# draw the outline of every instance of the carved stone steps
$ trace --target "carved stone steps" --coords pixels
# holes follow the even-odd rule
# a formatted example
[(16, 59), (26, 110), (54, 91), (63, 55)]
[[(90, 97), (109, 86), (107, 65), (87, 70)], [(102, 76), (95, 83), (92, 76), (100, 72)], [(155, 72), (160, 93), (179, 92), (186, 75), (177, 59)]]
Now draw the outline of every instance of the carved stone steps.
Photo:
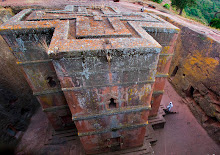
[(149, 120), (149, 124), (151, 124), (154, 130), (156, 129), (160, 129), (165, 127), (164, 126), (166, 122), (166, 121), (163, 116), (165, 115), (165, 113), (163, 109), (165, 109), (165, 108), (162, 104), (159, 108), (157, 116), (153, 117), (149, 117), (148, 122)]

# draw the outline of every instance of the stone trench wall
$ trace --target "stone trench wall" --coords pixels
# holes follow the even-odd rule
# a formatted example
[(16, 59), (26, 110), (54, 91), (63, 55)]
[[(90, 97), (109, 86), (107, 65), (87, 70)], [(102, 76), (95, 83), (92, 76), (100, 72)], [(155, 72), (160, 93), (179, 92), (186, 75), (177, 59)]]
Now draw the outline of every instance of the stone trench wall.
[[(3, 144), (8, 145), (13, 145), (17, 143), (19, 138), (26, 129), (29, 123), (30, 118), (39, 106), (39, 105), (36, 99), (32, 94), (32, 92), (28, 84), (25, 79), (21, 70), (17, 64), (16, 65), (16, 60), (3, 38), (0, 35), (0, 133), (0, 151)], [(13, 14), (11, 10), (9, 9), (0, 8), (0, 25), (8, 20)]]
[[(172, 23), (181, 29), (175, 48), (175, 55), (173, 58), (170, 69), (170, 79), (177, 92), (183, 97), (185, 97), (192, 112), (200, 123), (207, 131), (212, 138), (219, 142), (220, 142), (220, 104), (219, 100), (220, 96), (220, 66), (219, 62), (220, 48), (220, 43), (213, 40), (173, 21), (164, 17), (167, 21)], [(0, 137), (0, 142), (15, 143), (17, 140), (13, 133), (20, 131), (25, 131), (28, 125), (28, 121), (39, 105), (24, 77), (20, 68), (16, 65), (16, 61), (5, 41), (0, 36), (0, 112), (0, 131), (2, 131)], [(12, 11), (0, 8), (0, 24), (8, 20), (12, 15)]]
[(220, 143), (220, 84), (220, 66), (219, 62), (220, 54), (220, 43), (206, 36), (196, 32), (187, 27), (173, 21), (163, 16), (168, 22), (174, 23), (173, 24), (181, 29), (180, 33), (177, 40), (175, 47), (175, 54), (172, 61), (170, 68), (169, 74), (170, 76), (169, 80), (176, 90), (181, 96), (185, 98), (185, 103), (187, 103), (195, 117), (196, 117), (198, 121), (206, 130), (211, 137), (219, 143)]

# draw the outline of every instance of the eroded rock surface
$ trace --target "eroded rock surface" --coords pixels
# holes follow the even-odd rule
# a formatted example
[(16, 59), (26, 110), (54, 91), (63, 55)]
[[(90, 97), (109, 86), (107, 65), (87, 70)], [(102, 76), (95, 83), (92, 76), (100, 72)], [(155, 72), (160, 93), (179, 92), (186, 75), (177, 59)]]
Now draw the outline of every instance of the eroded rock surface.
[(220, 46), (220, 42), (214, 40), (207, 36), (203, 34), (198, 33), (187, 27), (181, 25), (175, 22), (172, 22), (176, 25), (181, 28), (181, 32), (177, 40), (175, 48), (175, 54), (170, 68), (171, 82), (176, 89), (182, 96), (186, 98), (190, 108), (198, 120), (201, 124), (207, 131), (211, 137), (220, 143), (220, 120), (219, 115), (220, 103), (219, 98), (220, 100), (220, 66), (219, 62)]
[[(12, 55), (8, 46), (1, 36), (0, 38), (0, 95), (0, 128), (1, 132), (0, 137), (0, 142), (8, 145), (8, 144), (12, 145), (16, 144), (19, 138), (26, 129), (29, 123), (30, 118), (38, 106), (38, 104), (35, 98), (32, 94), (32, 92), (28, 84), (23, 76), (22, 72), (18, 66), (17, 66), (15, 57)], [(0, 24), (10, 19), (13, 15), (12, 11), (9, 9), (0, 8)]]

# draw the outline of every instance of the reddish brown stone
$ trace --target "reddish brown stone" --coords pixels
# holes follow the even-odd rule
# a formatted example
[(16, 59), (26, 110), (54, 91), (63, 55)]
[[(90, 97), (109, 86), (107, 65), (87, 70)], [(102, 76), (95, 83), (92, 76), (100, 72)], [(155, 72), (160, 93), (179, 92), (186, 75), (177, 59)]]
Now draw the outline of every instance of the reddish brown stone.
[[(56, 130), (67, 127), (69, 122), (69, 108), (78, 131), (78, 134), (87, 154), (90, 154), (114, 150), (140, 146), (143, 144), (144, 137), (146, 130), (145, 126), (148, 124), (148, 117), (151, 107), (150, 103), (153, 91), (162, 91), (164, 86), (163, 80), (167, 75), (172, 56), (172, 45), (178, 32), (177, 28), (158, 17), (152, 14), (144, 13), (121, 13), (117, 9), (108, 7), (100, 7), (94, 8), (82, 6), (68, 6), (63, 10), (47, 11), (39, 10), (35, 11), (29, 10), (25, 10), (16, 15), (7, 23), (3, 24), (0, 28), (2, 34), (12, 49), (15, 56), (23, 68), (26, 77), (29, 84), (40, 102), (53, 126)], [(161, 97), (154, 96), (155, 104), (155, 108), (158, 108)], [(166, 47), (162, 48), (164, 53), (160, 54), (161, 46), (159, 43)], [(155, 76), (157, 76), (157, 81), (154, 88)]]
[[(177, 38), (177, 34), (170, 35), (165, 33), (163, 35), (159, 35), (155, 33), (151, 33), (151, 34), (159, 43), (163, 45), (163, 46), (159, 59), (157, 67), (157, 72), (156, 79), (154, 87), (154, 90), (151, 103), (152, 111), (151, 109), (149, 117), (153, 117), (157, 115), (159, 106), (160, 106), (164, 90), (165, 82), (168, 75), (169, 69), (172, 59), (174, 51), (175, 42)], [(165, 38), (167, 37), (168, 39), (166, 40)]]

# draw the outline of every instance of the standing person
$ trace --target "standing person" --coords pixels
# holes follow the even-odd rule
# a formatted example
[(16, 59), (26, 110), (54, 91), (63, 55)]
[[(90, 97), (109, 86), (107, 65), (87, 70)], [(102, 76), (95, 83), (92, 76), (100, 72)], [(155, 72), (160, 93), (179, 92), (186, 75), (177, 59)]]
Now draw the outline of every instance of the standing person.
[(172, 102), (171, 101), (167, 107), (167, 110), (170, 111), (173, 106)]

